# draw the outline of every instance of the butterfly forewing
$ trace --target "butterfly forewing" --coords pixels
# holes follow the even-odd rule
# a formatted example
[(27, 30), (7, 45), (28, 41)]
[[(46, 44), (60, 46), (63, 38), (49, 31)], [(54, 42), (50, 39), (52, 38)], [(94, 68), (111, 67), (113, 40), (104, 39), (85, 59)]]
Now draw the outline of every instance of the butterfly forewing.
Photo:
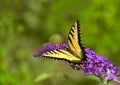
[(81, 41), (80, 32), (80, 27), (78, 19), (77, 22), (74, 23), (69, 33), (68, 38), (68, 46), (69, 48), (77, 57), (82, 58), (83, 57), (83, 53), (82, 50), (84, 50), (80, 41)]
[(49, 58), (57, 59), (60, 60), (58, 59), (64, 60), (75, 63), (76, 62), (80, 61), (80, 59), (71, 54), (69, 51), (65, 50), (51, 50), (53, 51), (46, 52), (41, 55), (41, 56)]

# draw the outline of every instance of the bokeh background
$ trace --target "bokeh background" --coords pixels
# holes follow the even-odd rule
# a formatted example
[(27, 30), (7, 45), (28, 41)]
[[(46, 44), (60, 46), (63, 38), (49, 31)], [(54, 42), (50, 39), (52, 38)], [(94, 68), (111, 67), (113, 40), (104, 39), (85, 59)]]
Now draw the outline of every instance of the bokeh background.
[(116, 65), (120, 66), (120, 0), (0, 0), (0, 85), (89, 85), (103, 85), (99, 82), (88, 78), (87, 79), (83, 71), (77, 71), (72, 69), (69, 65), (62, 61), (46, 60), (38, 58), (35, 58), (32, 56), (34, 51), (40, 48), (44, 44), (48, 42), (52, 42), (63, 43), (67, 41), (67, 36), (72, 24), (79, 18), (81, 24), (82, 42), (85, 46), (89, 47), (99, 54), (104, 56), (115, 63)]

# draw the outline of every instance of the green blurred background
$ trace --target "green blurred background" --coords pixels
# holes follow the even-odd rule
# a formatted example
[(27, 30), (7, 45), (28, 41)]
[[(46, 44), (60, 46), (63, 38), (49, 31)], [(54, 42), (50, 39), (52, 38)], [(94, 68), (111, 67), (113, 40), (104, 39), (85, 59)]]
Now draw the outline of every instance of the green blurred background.
[(80, 20), (81, 26), (82, 38), (82, 42), (85, 46), (89, 47), (99, 54), (105, 56), (110, 60), (114, 61), (116, 65), (120, 66), (120, 32), (120, 0), (0, 0), (0, 85), (56, 85), (97, 85), (101, 85), (99, 82), (86, 78), (83, 71), (76, 71), (72, 69), (69, 65), (62, 61), (46, 60), (38, 58), (34, 58), (32, 55), (35, 50), (40, 48), (44, 44), (47, 42), (55, 42), (59, 43), (66, 42), (68, 34), (72, 24), (78, 19)]

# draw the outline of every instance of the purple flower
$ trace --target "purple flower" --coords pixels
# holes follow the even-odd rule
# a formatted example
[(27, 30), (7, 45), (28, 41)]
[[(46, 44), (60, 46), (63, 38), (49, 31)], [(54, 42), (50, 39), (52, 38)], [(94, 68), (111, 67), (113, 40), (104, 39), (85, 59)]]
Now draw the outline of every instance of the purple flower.
[[(112, 61), (110, 61), (106, 58), (96, 53), (92, 50), (90, 48), (86, 48), (85, 50), (87, 55), (87, 60), (85, 61), (83, 60), (82, 62), (84, 63), (81, 65), (70, 64), (72, 68), (79, 70), (83, 70), (85, 74), (90, 75), (95, 75), (97, 77), (101, 77), (102, 75), (102, 79), (107, 80), (116, 80), (116, 79), (120, 80), (120, 78), (117, 76), (120, 75), (120, 67), (116, 66), (115, 65)], [(56, 50), (63, 49), (63, 50), (67, 47), (69, 46), (66, 44), (61, 44), (49, 43), (51, 44), (47, 44), (40, 49), (34, 52), (33, 56), (36, 56), (34, 57), (42, 55), (44, 52), (47, 52), (52, 50)]]
[(45, 51), (46, 52), (53, 50), (64, 49), (69, 45), (65, 44), (61, 44), (51, 43), (47, 43), (49, 44), (45, 44), (41, 49), (35, 51), (33, 55), (34, 57), (42, 55)]
[[(88, 57), (87, 61), (83, 61), (83, 65), (80, 66), (72, 65), (72, 67), (78, 70), (82, 69), (83, 70), (85, 74), (91, 75), (95, 75), (96, 77), (100, 77), (101, 74), (102, 76), (102, 77), (105, 81), (107, 79), (107, 80), (111, 81), (109, 80), (114, 80), (118, 78), (118, 75), (120, 75), (120, 69), (117, 65), (116, 67), (115, 64), (111, 61), (110, 61), (106, 58), (97, 54), (92, 50), (90, 48), (86, 48), (85, 50), (87, 54), (87, 59)], [(107, 78), (108, 77), (108, 79)]]

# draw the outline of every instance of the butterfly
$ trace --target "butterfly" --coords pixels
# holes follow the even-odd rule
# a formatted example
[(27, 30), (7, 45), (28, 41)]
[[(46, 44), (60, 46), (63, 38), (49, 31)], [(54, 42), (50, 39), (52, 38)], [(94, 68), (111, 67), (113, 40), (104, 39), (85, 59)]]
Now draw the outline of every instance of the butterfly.
[(42, 57), (55, 59), (67, 61), (70, 63), (77, 64), (81, 64), (82, 62), (82, 60), (86, 60), (87, 57), (86, 56), (85, 48), (81, 43), (80, 28), (80, 23), (78, 19), (72, 26), (70, 31), (68, 35), (68, 40), (67, 41), (68, 47), (67, 47), (64, 49), (57, 49), (46, 52), (45, 52), (41, 55)]

